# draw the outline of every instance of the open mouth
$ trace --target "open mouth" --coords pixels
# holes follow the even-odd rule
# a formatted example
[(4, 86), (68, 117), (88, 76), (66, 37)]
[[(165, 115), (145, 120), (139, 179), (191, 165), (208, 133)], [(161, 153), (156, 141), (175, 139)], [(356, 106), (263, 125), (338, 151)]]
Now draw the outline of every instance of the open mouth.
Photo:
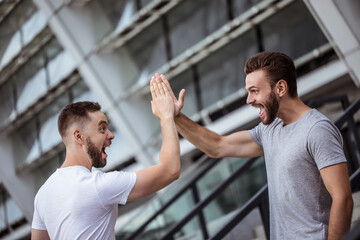
[(106, 156), (103, 156), (106, 158), (107, 157), (107, 153), (105, 151), (106, 147), (103, 147), (102, 150), (102, 154)]
[(263, 106), (261, 105), (253, 105), (253, 107), (259, 109), (259, 115), (260, 117), (264, 114), (265, 110)]

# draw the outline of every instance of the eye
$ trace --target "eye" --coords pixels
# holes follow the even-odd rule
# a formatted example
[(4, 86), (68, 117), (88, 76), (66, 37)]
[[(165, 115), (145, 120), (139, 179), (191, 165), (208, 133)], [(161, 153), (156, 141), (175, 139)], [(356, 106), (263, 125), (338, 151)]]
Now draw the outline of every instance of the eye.
[(99, 130), (102, 132), (105, 132), (106, 130), (106, 126), (104, 125), (102, 125)]

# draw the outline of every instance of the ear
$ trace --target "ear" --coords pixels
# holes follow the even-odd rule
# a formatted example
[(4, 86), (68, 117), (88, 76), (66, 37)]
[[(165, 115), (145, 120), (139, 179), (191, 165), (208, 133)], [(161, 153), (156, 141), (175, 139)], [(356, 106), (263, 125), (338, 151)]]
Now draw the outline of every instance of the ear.
[(287, 82), (284, 80), (282, 79), (278, 81), (275, 87), (276, 87), (276, 93), (277, 93), (279, 97), (283, 97), (286, 93), (288, 90)]
[(74, 138), (75, 142), (76, 142), (81, 145), (84, 143), (84, 138), (79, 129), (74, 129), (72, 133), (72, 137)]

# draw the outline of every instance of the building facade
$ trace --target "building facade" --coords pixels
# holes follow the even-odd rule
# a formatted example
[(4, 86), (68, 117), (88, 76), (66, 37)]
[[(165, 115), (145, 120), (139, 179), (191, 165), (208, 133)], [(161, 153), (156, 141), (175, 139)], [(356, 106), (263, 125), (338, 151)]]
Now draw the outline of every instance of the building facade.
[[(39, 188), (64, 160), (65, 150), (57, 130), (57, 117), (61, 109), (70, 102), (86, 100), (99, 102), (107, 115), (115, 138), (108, 152), (108, 164), (102, 171), (122, 170), (134, 171), (156, 163), (161, 145), (160, 127), (157, 118), (152, 115), (148, 83), (154, 73), (162, 73), (168, 78), (176, 95), (182, 88), (186, 89), (184, 113), (195, 121), (220, 134), (227, 134), (237, 130), (250, 128), (259, 122), (257, 111), (246, 105), (244, 63), (249, 57), (261, 51), (281, 51), (293, 58), (297, 68), (299, 96), (306, 102), (314, 98), (325, 96), (347, 95), (351, 102), (360, 97), (360, 10), (360, 2), (353, 0), (189, 0), (0, 0), (0, 163), (0, 237), (7, 239), (29, 239), (34, 197)], [(116, 230), (119, 237), (125, 228), (134, 229), (138, 226), (125, 226), (139, 211), (148, 199), (121, 208)], [(181, 148), (183, 172), (187, 174), (194, 168), (200, 153), (194, 146), (181, 138)], [(216, 183), (217, 175), (236, 162), (230, 159), (203, 183), (203, 188)], [(335, 120), (342, 111), (338, 104), (321, 109), (330, 119)], [(249, 179), (262, 175), (261, 182), (266, 181), (262, 166)], [(189, 202), (185, 200), (180, 203), (185, 209)], [(217, 213), (213, 210), (208, 213), (214, 218)], [(168, 215), (175, 214), (178, 210), (174, 209)]]

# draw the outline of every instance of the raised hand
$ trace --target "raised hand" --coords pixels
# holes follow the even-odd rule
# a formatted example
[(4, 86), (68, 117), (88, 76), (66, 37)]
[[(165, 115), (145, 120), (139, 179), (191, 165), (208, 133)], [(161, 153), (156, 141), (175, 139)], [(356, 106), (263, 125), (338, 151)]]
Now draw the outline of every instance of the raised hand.
[(169, 92), (174, 104), (175, 109), (174, 110), (174, 116), (178, 116), (184, 104), (184, 99), (185, 89), (183, 89), (180, 91), (178, 99), (176, 98), (170, 85), (168, 81), (164, 75), (163, 74), (159, 75), (160, 74), (155, 74), (156, 77), (157, 75), (166, 86)]
[(151, 81), (150, 82), (150, 89), (152, 97), (152, 101), (151, 102), (153, 114), (159, 118), (160, 120), (168, 118), (172, 118), (175, 116), (174, 113), (174, 105), (171, 94), (170, 93), (164, 82), (161, 81), (159, 74), (155, 74), (157, 75), (153, 76)]

